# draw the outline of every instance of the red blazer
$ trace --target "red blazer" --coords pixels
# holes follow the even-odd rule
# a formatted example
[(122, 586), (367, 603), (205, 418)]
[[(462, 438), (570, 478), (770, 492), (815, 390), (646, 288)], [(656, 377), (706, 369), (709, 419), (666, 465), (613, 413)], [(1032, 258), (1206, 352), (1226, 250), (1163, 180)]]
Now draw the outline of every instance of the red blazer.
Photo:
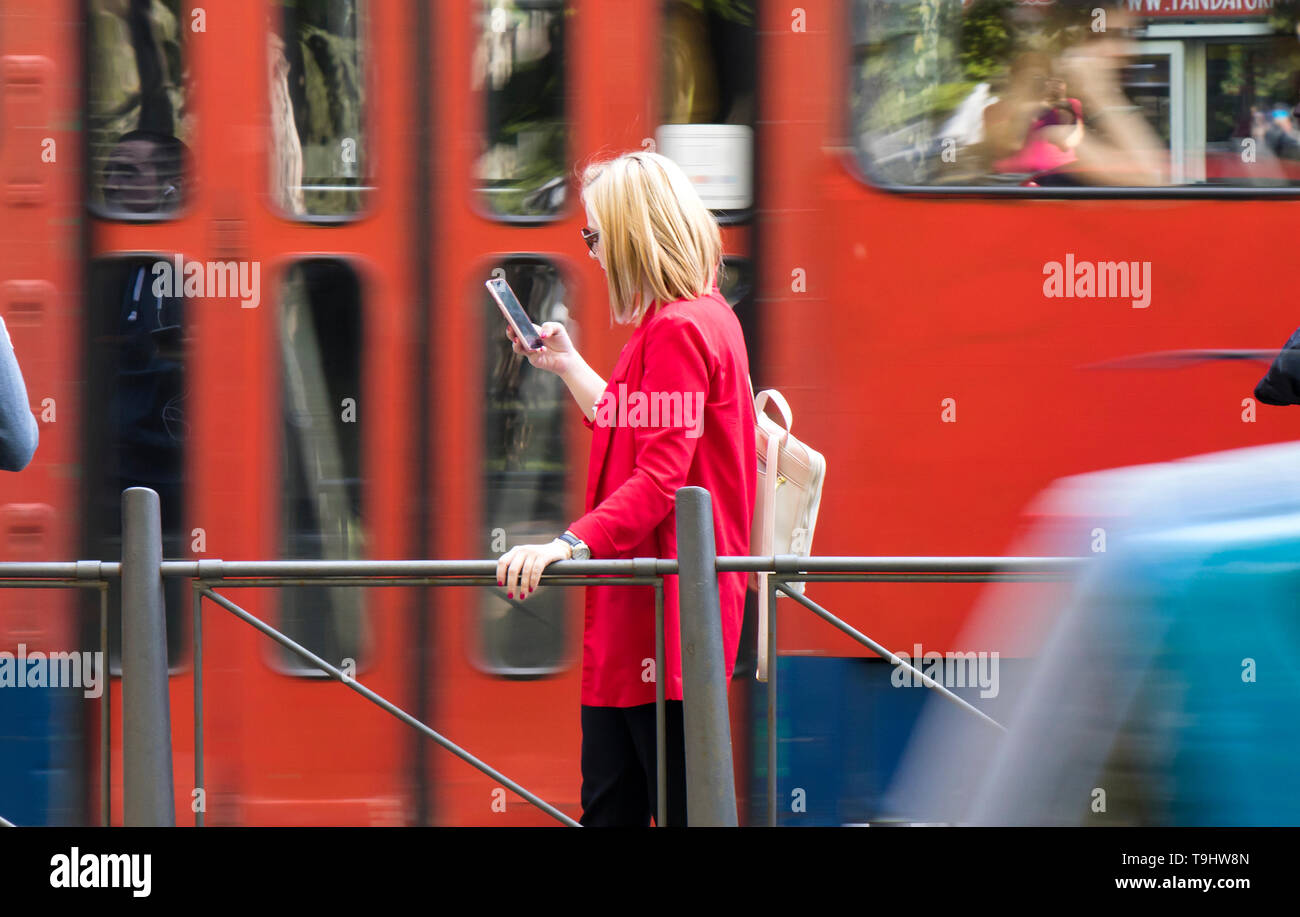
[[(756, 487), (755, 421), (748, 377), (748, 362), (740, 323), (715, 284), (709, 296), (667, 303), (645, 317), (622, 350), (593, 420), (582, 419), (593, 432), (584, 515), (568, 528), (590, 547), (593, 558), (677, 557), (674, 501), (676, 489), (690, 484), (706, 488), (711, 494), (718, 555), (747, 555)], [(650, 586), (590, 586), (586, 588), (581, 704), (623, 707), (655, 702), (655, 676), (664, 678), (667, 699), (682, 699), (677, 576), (665, 577), (666, 672), (654, 673), (654, 591)], [(718, 574), (725, 673), (730, 681), (737, 655), (748, 575), (742, 572)], [(680, 394), (680, 410), (672, 399)]]

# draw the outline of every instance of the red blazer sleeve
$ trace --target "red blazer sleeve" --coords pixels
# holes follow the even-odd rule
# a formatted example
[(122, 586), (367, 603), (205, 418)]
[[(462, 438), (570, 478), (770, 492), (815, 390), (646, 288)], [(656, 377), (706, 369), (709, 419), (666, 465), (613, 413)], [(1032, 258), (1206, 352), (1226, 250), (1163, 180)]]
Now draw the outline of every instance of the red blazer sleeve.
[[(634, 437), (635, 464), (630, 476), (589, 512), (568, 528), (589, 546), (594, 558), (607, 558), (626, 553), (642, 543), (673, 509), (676, 490), (685, 484), (700, 437), (687, 437), (685, 427), (670, 425), (672, 417), (653, 427), (633, 427), (629, 431)], [(701, 393), (701, 401), (708, 400), (711, 354), (701, 331), (687, 315), (665, 315), (653, 330), (647, 329), (641, 392), (681, 392), (683, 399)]]

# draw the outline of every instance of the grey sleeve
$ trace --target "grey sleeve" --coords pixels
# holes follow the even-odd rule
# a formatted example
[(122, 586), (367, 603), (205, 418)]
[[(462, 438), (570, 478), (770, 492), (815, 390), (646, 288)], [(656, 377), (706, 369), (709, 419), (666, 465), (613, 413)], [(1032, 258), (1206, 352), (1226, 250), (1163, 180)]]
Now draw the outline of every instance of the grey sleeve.
[(0, 470), (16, 472), (22, 470), (29, 464), (36, 450), (39, 438), (38, 426), (29, 406), (26, 388), (6, 326), (0, 317)]

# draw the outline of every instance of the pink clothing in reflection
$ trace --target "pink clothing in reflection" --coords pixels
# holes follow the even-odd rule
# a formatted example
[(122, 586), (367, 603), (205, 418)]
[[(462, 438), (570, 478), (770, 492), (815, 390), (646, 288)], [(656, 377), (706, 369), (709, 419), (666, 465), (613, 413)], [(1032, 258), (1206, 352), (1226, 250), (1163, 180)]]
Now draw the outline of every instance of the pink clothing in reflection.
[(1047, 171), (1077, 160), (1073, 149), (1062, 149), (1044, 136), (1047, 129), (1064, 125), (1071, 126), (1082, 122), (1082, 108), (1078, 98), (1065, 100), (1074, 116), (1074, 121), (1067, 120), (1068, 116), (1062, 108), (1053, 107), (1036, 119), (1030, 129), (1024, 146), (1017, 153), (994, 162), (994, 170), (1003, 173), (1034, 173)]

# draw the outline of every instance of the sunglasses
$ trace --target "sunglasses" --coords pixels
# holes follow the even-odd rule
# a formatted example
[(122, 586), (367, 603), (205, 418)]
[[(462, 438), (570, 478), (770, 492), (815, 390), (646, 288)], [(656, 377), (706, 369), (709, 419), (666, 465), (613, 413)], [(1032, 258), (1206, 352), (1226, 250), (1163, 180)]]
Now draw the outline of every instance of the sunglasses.
[(600, 234), (599, 231), (593, 230), (588, 227), (583, 227), (580, 231), (583, 238), (590, 252), (594, 254), (594, 248), (599, 239)]

